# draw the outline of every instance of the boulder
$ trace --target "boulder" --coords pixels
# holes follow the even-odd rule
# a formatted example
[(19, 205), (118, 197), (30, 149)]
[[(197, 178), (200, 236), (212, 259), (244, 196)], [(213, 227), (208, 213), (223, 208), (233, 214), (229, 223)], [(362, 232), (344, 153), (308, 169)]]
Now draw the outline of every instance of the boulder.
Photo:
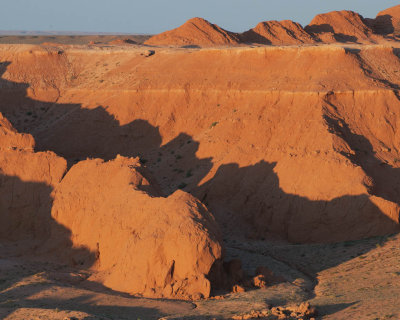
[[(187, 299), (197, 299), (201, 297), (209, 297), (211, 290), (210, 282), (207, 277), (216, 261), (222, 258), (221, 242), (218, 227), (211, 213), (195, 198), (186, 192), (179, 190), (166, 198), (162, 197), (141, 172), (146, 171), (141, 166), (138, 158), (127, 158), (119, 156), (114, 160), (106, 162), (100, 159), (84, 160), (73, 166), (55, 190), (52, 217), (70, 231), (74, 248), (87, 248), (93, 255), (69, 257), (75, 263), (85, 265), (92, 256), (96, 260), (89, 263), (99, 272), (92, 278), (115, 290), (141, 296)], [(58, 246), (57, 240), (60, 236), (59, 232), (54, 234), (52, 242)]]

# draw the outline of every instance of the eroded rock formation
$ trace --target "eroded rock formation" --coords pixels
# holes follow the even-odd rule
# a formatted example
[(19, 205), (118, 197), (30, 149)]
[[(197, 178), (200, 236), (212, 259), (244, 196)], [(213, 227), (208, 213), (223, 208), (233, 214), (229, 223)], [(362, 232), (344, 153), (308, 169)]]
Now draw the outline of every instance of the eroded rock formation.
[(247, 43), (253, 43), (277, 45), (311, 44), (316, 42), (316, 39), (306, 32), (300, 24), (289, 20), (285, 20), (283, 21), (267, 21), (259, 23), (256, 27), (245, 32), (241, 34), (241, 38), (242, 42)]
[(152, 45), (176, 45), (183, 46), (198, 45), (202, 46), (219, 45), (230, 45), (239, 43), (239, 38), (237, 34), (225, 30), (216, 25), (209, 22), (201, 18), (192, 18), (180, 27), (154, 36), (145, 42), (145, 44)]
[[(21, 253), (56, 259), (92, 269), (92, 279), (116, 290), (143, 296), (192, 299), (209, 296), (212, 284), (217, 283), (223, 256), (220, 229), (226, 238), (271, 239), (293, 242), (327, 242), (351, 240), (399, 232), (400, 166), (400, 99), (399, 50), (394, 32), (385, 31), (386, 45), (360, 46), (383, 38), (371, 22), (352, 12), (337, 12), (318, 16), (306, 30), (291, 22), (265, 22), (250, 32), (261, 43), (304, 43), (308, 46), (193, 49), (153, 48), (150, 55), (148, 48), (137, 46), (99, 50), (54, 45), (36, 46), (0, 46), (0, 120), (0, 222), (1, 240), (20, 242)], [(182, 35), (180, 30), (171, 33), (179, 45), (198, 45), (193, 39), (202, 39), (202, 44), (237, 44), (244, 39), (196, 18), (187, 26), (188, 32)], [(346, 45), (317, 45), (322, 42), (338, 41), (338, 36)], [(333, 29), (320, 28), (328, 23)]]
[(207, 277), (214, 263), (222, 258), (221, 235), (214, 218), (197, 199), (183, 191), (178, 191), (166, 198), (162, 197), (157, 186), (153, 186), (140, 172), (145, 172), (138, 159), (119, 157), (109, 163), (99, 159), (82, 161), (72, 167), (66, 174), (66, 161), (52, 152), (33, 152), (34, 141), (31, 135), (18, 133), (0, 113), (0, 178), (1, 240), (22, 242), (19, 253), (47, 257), (75, 265), (88, 267), (98, 271), (93, 278), (112, 289), (142, 296), (188, 299), (196, 299), (210, 296), (211, 284)]
[(178, 28), (153, 36), (145, 44), (160, 46), (199, 46), (203, 47), (248, 44), (278, 45), (291, 45), (321, 43), (357, 43), (365, 44), (386, 42), (400, 33), (400, 22), (399, 5), (379, 13), (375, 19), (364, 18), (358, 13), (346, 10), (340, 11), (334, 11), (317, 15), (304, 29), (300, 24), (290, 20), (278, 21), (267, 21), (261, 22), (255, 27), (243, 33), (236, 33), (225, 30), (201, 18), (193, 18)]
[(211, 285), (207, 277), (215, 261), (222, 258), (219, 229), (213, 217), (197, 199), (183, 191), (178, 191), (166, 198), (160, 197), (140, 171), (141, 167), (138, 159), (131, 159), (118, 156), (115, 160), (104, 162), (99, 159), (82, 161), (72, 167), (55, 190), (52, 217), (61, 224), (71, 231), (71, 238), (74, 246), (87, 248), (97, 256), (95, 269), (101, 271), (96, 277), (107, 286), (116, 290), (149, 297), (186, 298), (210, 297)]

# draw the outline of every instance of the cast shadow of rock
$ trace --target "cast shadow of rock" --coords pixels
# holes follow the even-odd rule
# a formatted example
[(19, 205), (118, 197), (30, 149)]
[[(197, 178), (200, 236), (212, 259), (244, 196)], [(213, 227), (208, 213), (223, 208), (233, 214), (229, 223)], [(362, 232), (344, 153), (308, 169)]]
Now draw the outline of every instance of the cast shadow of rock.
[(185, 46), (181, 46), (181, 48), (194, 49), (199, 49), (202, 47), (198, 45), (183, 45)]
[[(155, 319), (166, 315), (164, 310), (173, 308), (175, 303), (179, 307), (184, 304), (191, 304), (186, 302), (161, 301), (156, 299), (145, 299), (137, 298), (109, 289), (98, 283), (94, 283), (88, 280), (77, 283), (58, 279), (57, 275), (89, 268), (97, 258), (97, 253), (82, 247), (72, 247), (70, 230), (61, 225), (54, 220), (51, 214), (53, 200), (52, 195), (53, 188), (45, 183), (29, 181), (22, 181), (19, 177), (0, 174), (0, 258), (11, 261), (14, 265), (12, 278), (5, 272), (4, 277), (10, 277), (12, 281), (1, 282), (2, 292), (0, 299), (0, 317), (6, 317), (18, 308), (25, 308), (80, 311), (99, 316), (106, 314), (138, 318)], [(67, 293), (72, 284), (77, 290), (83, 289), (76, 298), (48, 297), (48, 291), (61, 286)], [(38, 274), (45, 274), (46, 281), (31, 282), (27, 279)], [(107, 294), (107, 303), (100, 305), (92, 302), (101, 296)], [(124, 305), (110, 304), (111, 299), (129, 299), (121, 302), (130, 304)], [(24, 265), (27, 260), (18, 260), (21, 255), (23, 259), (33, 259), (37, 263)], [(22, 268), (19, 272), (14, 269), (18, 264)], [(44, 299), (40, 297), (43, 291)]]
[[(376, 153), (370, 141), (363, 136), (352, 132), (348, 125), (344, 120), (336, 118), (332, 115), (330, 117), (327, 113), (324, 117), (326, 122), (332, 131), (333, 131), (347, 143), (354, 152), (352, 153), (340, 152), (354, 164), (361, 167), (372, 180), (368, 186), (369, 188), (369, 193), (395, 203), (400, 204), (400, 168), (395, 168), (375, 156)], [(334, 107), (328, 100), (327, 103)], [(388, 148), (383, 146), (385, 148), (390, 151)]]
[[(66, 159), (69, 167), (81, 160), (88, 158), (100, 158), (106, 161), (115, 158), (118, 154), (127, 157), (140, 157), (143, 164), (145, 164), (151, 172), (161, 176), (160, 180), (165, 193), (169, 194), (188, 184), (185, 180), (189, 179), (191, 184), (197, 184), (208, 173), (212, 166), (211, 158), (199, 159), (195, 156), (200, 144), (187, 134), (181, 133), (170, 141), (164, 144), (158, 127), (151, 125), (148, 121), (139, 119), (123, 125), (111, 114), (107, 113), (107, 107), (100, 106), (90, 109), (84, 108), (79, 104), (68, 104), (52, 103), (34, 100), (27, 96), (28, 84), (11, 82), (0, 78), (0, 110), (19, 132), (28, 133), (34, 137), (36, 143), (35, 151), (52, 151)], [(0, 76), (4, 74), (10, 62), (2, 62), (0, 66)]]
[(241, 34), (240, 35), (240, 40), (242, 43), (246, 43), (251, 44), (251, 43), (255, 44), (259, 44), (270, 45), (273, 43), (271, 41), (259, 34), (254, 31), (254, 30), (251, 29)]
[(346, 43), (358, 43), (358, 38), (354, 36), (347, 35), (340, 33), (336, 33), (335, 32), (334, 37), (337, 42)]
[[(174, 303), (178, 308), (185, 304), (191, 304), (187, 302), (169, 301), (163, 301), (152, 299), (146, 299), (131, 297), (126, 300), (123, 298), (106, 297), (107, 301), (102, 304), (95, 301), (106, 299), (102, 294), (92, 294), (84, 291), (76, 293), (71, 297), (69, 294), (70, 286), (59, 283), (47, 285), (43, 284), (39, 285), (35, 284), (28, 284), (24, 286), (13, 289), (9, 294), (14, 297), (14, 303), (18, 305), (18, 308), (26, 308), (42, 310), (45, 309), (58, 312), (64, 311), (71, 312), (83, 312), (91, 315), (84, 319), (98, 319), (101, 317), (113, 318), (117, 315), (127, 319), (155, 319), (169, 315), (165, 311), (174, 307)], [(54, 289), (54, 286), (58, 286), (58, 290), (65, 290), (66, 297), (59, 296), (57, 297), (48, 295), (48, 291)], [(12, 307), (10, 311), (0, 312), (0, 316), (5, 317), (14, 311)], [(25, 299), (28, 294), (34, 298)], [(113, 299), (120, 299), (115, 302), (111, 303)]]
[(399, 230), (398, 221), (394, 221), (385, 215), (370, 199), (368, 195), (344, 196), (327, 201), (314, 201), (301, 196), (284, 192), (279, 185), (279, 179), (274, 170), (276, 163), (261, 161), (254, 165), (240, 168), (236, 163), (221, 165), (213, 178), (196, 189), (193, 194), (206, 204), (213, 213), (226, 234), (235, 236), (246, 235), (250, 238), (257, 239), (279, 238), (294, 243), (323, 242), (332, 242), (352, 240), (397, 232)]
[[(71, 232), (53, 219), (51, 215), (52, 201), (51, 193), (53, 188), (41, 182), (31, 182), (23, 181), (18, 177), (5, 175), (0, 172), (0, 240), (2, 243), (1, 257), (6, 259), (16, 257), (23, 255), (38, 259), (57, 261), (60, 263), (65, 263), (75, 267), (90, 267), (95, 260), (95, 253), (91, 252), (85, 248), (73, 248), (70, 238)], [(4, 294), (5, 297), (19, 287), (17, 286)], [(8, 249), (6, 244), (14, 243), (16, 245)]]
[(332, 26), (328, 24), (322, 24), (318, 25), (308, 25), (304, 28), (306, 31), (308, 33), (312, 35), (317, 35), (323, 33), (334, 33), (334, 30)]
[[(68, 299), (50, 299), (52, 298), (34, 300), (35, 305), (45, 305), (49, 309), (55, 309), (68, 311), (70, 310), (84, 312), (94, 316), (86, 319), (98, 319), (105, 316), (111, 319), (117, 315), (121, 318), (130, 319), (158, 319), (169, 314), (163, 313), (159, 305), (163, 303), (159, 301), (155, 302), (153, 308), (138, 306), (101, 305), (96, 305), (93, 301), (96, 297), (94, 295), (86, 294), (88, 295), (83, 295), (76, 298)], [(147, 300), (147, 304), (143, 302), (143, 305), (150, 304)], [(133, 300), (137, 300), (134, 297)]]
[(344, 310), (358, 303), (359, 302), (353, 302), (351, 303), (342, 303), (336, 304), (324, 305), (318, 306), (318, 312), (319, 316), (325, 316), (332, 315), (336, 313)]
[(337, 42), (346, 43), (356, 43), (358, 42), (358, 38), (354, 36), (347, 35), (340, 33), (335, 33), (335, 31), (333, 27), (329, 24), (321, 24), (319, 25), (309, 25), (305, 27), (305, 31), (318, 39), (320, 34), (330, 33), (332, 34), (334, 38)]
[[(51, 286), (32, 284), (28, 284), (23, 287), (23, 292), (18, 292), (18, 288), (8, 293), (14, 297), (13, 302), (19, 308), (24, 308), (37, 309), (38, 311), (47, 309), (58, 313), (62, 311), (73, 312), (83, 312), (92, 315), (84, 319), (98, 319), (105, 316), (112, 318), (116, 315), (129, 319), (135, 319), (139, 318), (148, 319), (156, 319), (168, 315), (163, 309), (164, 306), (170, 309), (174, 308), (173, 304), (183, 304), (186, 302), (176, 302), (174, 301), (168, 302), (157, 300), (129, 297), (129, 305), (110, 304), (109, 300), (114, 298), (107, 297), (108, 301), (104, 305), (94, 302), (103, 296), (89, 293), (81, 293), (77, 296), (73, 297), (70, 296), (65, 298), (59, 297), (58, 298), (52, 297), (35, 298), (23, 299), (28, 294), (48, 296), (48, 293), (41, 293), (41, 291), (47, 291), (55, 288)], [(14, 307), (10, 306), (7, 310), (0, 310), (0, 317), (6, 317), (14, 312)], [(58, 287), (58, 291), (64, 289), (66, 293), (70, 288), (59, 283), (53, 285)], [(3, 302), (0, 298), (0, 305)], [(4, 304), (7, 305), (7, 300)]]
[(377, 19), (372, 20), (371, 25), (374, 30), (375, 33), (383, 35), (392, 34), (396, 31), (395, 30), (393, 23), (393, 18), (391, 15), (385, 14), (387, 15), (382, 15), (375, 18)]
[[(349, 240), (367, 236), (379, 235), (385, 232), (394, 232), (397, 222), (389, 219), (369, 199), (367, 195), (353, 196), (345, 196), (328, 201), (313, 201), (301, 196), (285, 193), (279, 186), (279, 178), (273, 171), (275, 164), (262, 161), (252, 166), (241, 168), (234, 163), (221, 166), (213, 178), (199, 187), (200, 182), (207, 174), (212, 166), (211, 158), (199, 159), (195, 156), (200, 144), (183, 132), (163, 146), (159, 128), (139, 119), (123, 125), (102, 106), (91, 109), (82, 108), (79, 104), (61, 104), (36, 101), (26, 96), (27, 85), (14, 83), (3, 79), (0, 82), (0, 88), (14, 88), (19, 102), (30, 110), (32, 117), (31, 122), (17, 123), (17, 108), (0, 102), (0, 109), (11, 122), (15, 122), (18, 130), (32, 134), (37, 142), (36, 151), (51, 150), (66, 158), (70, 165), (77, 161), (90, 157), (108, 160), (113, 158), (118, 154), (131, 157), (139, 156), (145, 164), (155, 175), (165, 194), (169, 194), (180, 188), (192, 193), (207, 204), (227, 234), (235, 231), (259, 238), (267, 238), (272, 234), (294, 242), (337, 241)], [(8, 64), (1, 65), (0, 73), (4, 73)], [(337, 230), (341, 225), (349, 229)], [(1, 95), (7, 95), (7, 90), (2, 90)]]
[(22, 254), (35, 255), (45, 255), (50, 254), (60, 261), (76, 266), (83, 266), (88, 267), (92, 265), (95, 259), (95, 254), (84, 248), (73, 248), (70, 238), (71, 234), (70, 230), (61, 225), (54, 220), (51, 214), (52, 204), (53, 200), (51, 194), (53, 190), (51, 186), (41, 182), (22, 181), (19, 177), (5, 175), (0, 172), (0, 190), (2, 190), (0, 198), (0, 228), (1, 240), (14, 241), (26, 244), (26, 247), (21, 247), (21, 252), (13, 252), (17, 256)]
[[(157, 175), (159, 180), (165, 180), (164, 189), (167, 194), (181, 187), (192, 193), (205, 203), (216, 217), (226, 236), (245, 234), (255, 239), (266, 239), (276, 236), (294, 242), (342, 241), (398, 232), (398, 221), (391, 220), (373, 203), (367, 195), (341, 197), (328, 201), (314, 201), (298, 195), (285, 193), (279, 186), (279, 179), (274, 170), (276, 163), (261, 161), (254, 165), (240, 168), (236, 163), (222, 165), (212, 179), (199, 186), (201, 179), (206, 176), (212, 166), (211, 158), (199, 159), (195, 156), (200, 144), (183, 132), (163, 146), (160, 130), (144, 120), (135, 120), (123, 126), (102, 106), (92, 109), (82, 108), (80, 104), (64, 104), (36, 101), (26, 96), (27, 84), (20, 84), (0, 79), (1, 95), (14, 104), (0, 103), (0, 109), (19, 131), (32, 134), (37, 142), (36, 150), (51, 150), (62, 156), (66, 157), (70, 165), (77, 161), (90, 157), (101, 158), (105, 160), (112, 159), (118, 154), (131, 157), (139, 156), (149, 169), (164, 175)], [(70, 242), (68, 230), (60, 230), (61, 226), (55, 225), (56, 234), (67, 234), (61, 237), (66, 243)], [(188, 180), (187, 187), (178, 184), (185, 176)], [(4, 73), (9, 64), (5, 63), (0, 67), (0, 74)], [(346, 261), (349, 257), (342, 255), (335, 262)], [(22, 111), (27, 116), (24, 121), (18, 122)], [(196, 172), (182, 171), (182, 168), (195, 168)], [(81, 263), (80, 253), (75, 255), (77, 264)], [(16, 100), (19, 107), (14, 109)], [(51, 190), (47, 190), (46, 194), (50, 195)]]

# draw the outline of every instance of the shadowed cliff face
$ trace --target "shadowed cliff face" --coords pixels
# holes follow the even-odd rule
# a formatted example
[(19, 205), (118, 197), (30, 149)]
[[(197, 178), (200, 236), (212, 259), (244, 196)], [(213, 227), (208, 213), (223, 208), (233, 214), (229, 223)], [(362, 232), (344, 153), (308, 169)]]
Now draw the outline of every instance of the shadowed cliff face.
[[(209, 207), (227, 236), (234, 235), (243, 235), (253, 238), (282, 238), (293, 242), (340, 241), (396, 232), (398, 228), (398, 215), (397, 203), (393, 197), (387, 197), (371, 192), (378, 197), (373, 198), (368, 194), (331, 195), (331, 200), (313, 200), (300, 194), (305, 192), (299, 188), (299, 194), (284, 191), (279, 176), (283, 166), (291, 166), (297, 162), (259, 160), (255, 165), (241, 165), (235, 162), (215, 166), (211, 157), (201, 158), (197, 156), (202, 144), (184, 131), (163, 145), (160, 128), (152, 125), (145, 119), (137, 119), (123, 125), (102, 106), (89, 109), (77, 104), (50, 103), (32, 100), (26, 96), (27, 84), (17, 84), (3, 79), (0, 84), (2, 96), (9, 96), (8, 104), (1, 103), (0, 111), (15, 121), (20, 130), (24, 131), (24, 123), (36, 120), (37, 126), (25, 126), (25, 130), (35, 137), (37, 151), (51, 150), (67, 159), (69, 166), (88, 157), (109, 160), (115, 158), (118, 154), (129, 157), (139, 156), (142, 163), (155, 175), (154, 180), (160, 184), (164, 194), (170, 194), (179, 189), (184, 189), (195, 195)], [(335, 134), (342, 138), (342, 132), (322, 115), (319, 120), (324, 128), (324, 120)], [(32, 113), (24, 115), (25, 120), (21, 121), (22, 114), (19, 105)], [(5, 73), (8, 62), (2, 64)], [(10, 97), (11, 89), (16, 103)], [(361, 167), (369, 176), (369, 171), (362, 166)], [(214, 125), (221, 130), (221, 124)], [(309, 180), (313, 180), (317, 177), (310, 176)], [(287, 185), (286, 177), (283, 185)], [(297, 180), (295, 174), (292, 179)], [(213, 157), (219, 156), (216, 152)], [(52, 118), (54, 123), (49, 123)]]
[(376, 19), (370, 21), (370, 22), (374, 29), (378, 34), (390, 35), (396, 38), (398, 38), (400, 34), (400, 6), (394, 6), (394, 7), (384, 10), (377, 15)]
[(90, 267), (95, 261), (95, 253), (90, 252), (87, 248), (81, 247), (73, 247), (70, 230), (57, 222), (51, 215), (53, 200), (52, 194), (53, 188), (45, 183), (28, 181), (22, 181), (19, 177), (6, 175), (3, 172), (0, 176), (0, 188), (1, 192), (0, 203), (1, 212), (0, 217), (1, 227), (0, 231), (1, 235), (0, 240), (10, 242), (20, 243), (22, 244), (13, 249), (13, 255), (17, 256), (24, 255), (32, 257), (38, 254), (46, 256), (49, 260), (72, 265), (78, 267)]
[[(181, 190), (167, 197), (161, 197), (156, 181), (144, 177), (149, 174), (137, 159), (114, 154), (113, 161), (105, 162), (101, 159), (84, 160), (74, 165), (67, 171), (66, 161), (52, 152), (33, 152), (34, 141), (30, 135), (18, 133), (4, 117), (0, 116), (0, 167), (2, 175), (0, 179), (1, 196), (0, 201), (1, 240), (13, 242), (22, 247), (13, 254), (34, 256), (43, 259), (49, 259), (79, 267), (90, 267), (102, 274), (97, 280), (115, 290), (151, 297), (190, 299), (209, 296), (211, 291), (210, 281), (206, 277), (216, 260), (221, 260), (222, 256), (220, 233), (213, 217), (199, 201)], [(114, 118), (109, 116), (109, 133), (115, 134), (113, 142), (118, 143), (122, 131), (118, 131)], [(19, 97), (22, 104), (31, 108), (35, 102), (25, 96)], [(84, 142), (102, 144), (89, 130), (89, 139)], [(49, 110), (58, 104), (43, 103), (35, 107)], [(136, 130), (144, 128), (139, 120)], [(19, 89), (23, 87), (16, 84), (10, 87)], [(99, 108), (93, 113), (98, 117)], [(62, 107), (77, 107), (71, 104)], [(87, 117), (88, 122), (96, 120)], [(90, 155), (98, 157), (98, 152)], [(90, 156), (84, 153), (85, 158)]]
[[(313, 201), (297, 195), (285, 193), (279, 186), (279, 179), (274, 170), (275, 164), (261, 161), (253, 166), (240, 168), (235, 164), (224, 165), (219, 168), (214, 178), (198, 188), (199, 198), (207, 204), (212, 212), (218, 212), (217, 217), (225, 229), (238, 234), (243, 233), (250, 238), (261, 239), (268, 238), (277, 234), (291, 242), (318, 242), (329, 238), (329, 241), (340, 241), (363, 238), (362, 233), (369, 232), (380, 234), (385, 234), (386, 230), (393, 233), (398, 231), (398, 209), (394, 208), (394, 216), (391, 218), (385, 215), (377, 205), (366, 195), (337, 197), (329, 201)], [(251, 226), (245, 229), (243, 219)], [(235, 198), (229, 197), (232, 193), (236, 194)], [(243, 213), (239, 216), (237, 212)]]
[[(400, 168), (394, 168), (385, 160), (377, 158), (372, 144), (363, 136), (352, 131), (347, 123), (342, 119), (338, 118), (333, 114), (324, 116), (331, 130), (336, 132), (350, 147), (354, 152), (348, 152), (342, 151), (341, 153), (357, 166), (361, 167), (371, 179), (368, 183), (369, 193), (395, 203), (399, 203), (400, 187)], [(328, 106), (335, 108), (333, 104), (328, 101)]]

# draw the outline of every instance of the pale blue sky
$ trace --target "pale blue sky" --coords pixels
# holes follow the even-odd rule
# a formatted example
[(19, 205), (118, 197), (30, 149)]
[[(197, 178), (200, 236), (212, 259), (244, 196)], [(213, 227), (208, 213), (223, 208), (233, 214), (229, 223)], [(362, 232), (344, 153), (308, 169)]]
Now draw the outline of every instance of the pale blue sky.
[(400, 0), (196, 0), (94, 0), (0, 0), (1, 7), (0, 14), (0, 30), (73, 31), (138, 33), (158, 33), (179, 26), (190, 18), (198, 16), (217, 24), (226, 29), (237, 32), (241, 32), (253, 27), (260, 21), (290, 19), (305, 25), (317, 14), (334, 10), (350, 10), (357, 11), (365, 17), (375, 17), (378, 12), (386, 8), (400, 4)]

